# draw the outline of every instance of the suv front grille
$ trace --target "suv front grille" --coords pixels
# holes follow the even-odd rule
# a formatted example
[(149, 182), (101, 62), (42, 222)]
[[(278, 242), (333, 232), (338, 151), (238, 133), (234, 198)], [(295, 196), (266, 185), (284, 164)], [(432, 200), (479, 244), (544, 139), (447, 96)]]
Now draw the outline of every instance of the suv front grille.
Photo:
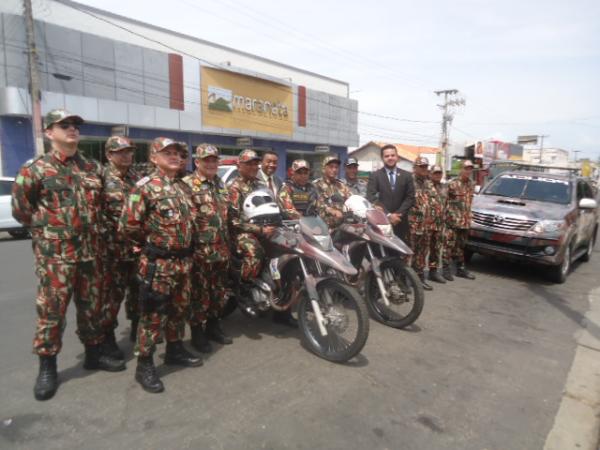
[(473, 211), (473, 221), (478, 224), (503, 230), (526, 231), (536, 224), (537, 220), (528, 220), (505, 216), (498, 214), (492, 214)]

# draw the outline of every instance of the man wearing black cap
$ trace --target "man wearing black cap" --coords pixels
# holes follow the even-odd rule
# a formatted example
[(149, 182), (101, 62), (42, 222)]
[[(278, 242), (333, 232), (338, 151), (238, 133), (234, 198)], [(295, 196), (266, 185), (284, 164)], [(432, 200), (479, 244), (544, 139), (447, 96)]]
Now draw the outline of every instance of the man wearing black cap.
[(346, 184), (350, 190), (353, 195), (359, 195), (366, 198), (367, 190), (367, 183), (365, 180), (358, 178), (358, 172), (359, 164), (356, 158), (351, 157), (346, 161), (345, 166), (345, 173), (346, 177), (345, 180)]
[(410, 173), (395, 167), (399, 158), (397, 152), (396, 147), (392, 144), (386, 144), (381, 149), (381, 157), (385, 166), (370, 175), (367, 187), (367, 198), (371, 203), (381, 206), (387, 214), (396, 235), (406, 242), (408, 242), (409, 227), (407, 217), (408, 212), (415, 201), (415, 192), (412, 177)]

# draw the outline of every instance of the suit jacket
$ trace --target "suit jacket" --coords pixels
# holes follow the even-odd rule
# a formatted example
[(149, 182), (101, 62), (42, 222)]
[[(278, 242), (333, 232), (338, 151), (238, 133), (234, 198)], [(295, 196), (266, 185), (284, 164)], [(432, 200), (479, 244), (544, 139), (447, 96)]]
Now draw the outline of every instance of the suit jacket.
[(400, 225), (395, 228), (396, 233), (403, 239), (407, 239), (408, 226), (408, 222), (407, 218), (409, 209), (415, 204), (415, 190), (411, 173), (400, 169), (396, 167), (396, 177), (394, 190), (392, 190), (389, 179), (387, 169), (384, 167), (370, 174), (367, 189), (367, 199), (372, 203), (378, 203), (382, 205), (387, 213), (400, 213), (402, 216)]
[[(266, 174), (260, 169), (258, 173), (257, 177), (259, 181), (260, 185), (268, 189), (269, 189), (268, 182), (268, 180)], [(276, 191), (272, 194), (277, 195), (282, 185), (282, 180), (275, 174), (271, 177), (273, 177), (273, 183)]]

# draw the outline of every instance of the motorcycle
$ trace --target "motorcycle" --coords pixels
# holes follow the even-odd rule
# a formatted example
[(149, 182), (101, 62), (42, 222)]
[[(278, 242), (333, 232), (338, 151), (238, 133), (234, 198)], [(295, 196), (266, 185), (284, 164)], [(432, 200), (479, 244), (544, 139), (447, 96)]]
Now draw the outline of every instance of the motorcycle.
[[(327, 225), (318, 217), (304, 217), (299, 220), (281, 220), (281, 215), (275, 212), (276, 204), (271, 204), (271, 214), (251, 218), (250, 222), (264, 226), (273, 225), (278, 227), (271, 237), (262, 241), (268, 262), (259, 277), (250, 283), (232, 283), (233, 295), (229, 300), (225, 314), (230, 313), (234, 304), (246, 315), (255, 317), (269, 310), (284, 311), (296, 308), (299, 328), (303, 343), (316, 355), (333, 362), (344, 362), (356, 356), (365, 345), (369, 330), (369, 320), (367, 307), (355, 288), (340, 280), (336, 273), (342, 273), (349, 276), (356, 275), (358, 271), (333, 245)], [(262, 195), (264, 202), (273, 202), (265, 191)]]
[(424, 304), (424, 292), (417, 274), (405, 262), (414, 252), (399, 238), (394, 234), (392, 226), (384, 212), (372, 206), (370, 202), (358, 195), (353, 195), (344, 202), (345, 219), (334, 235), (334, 243), (358, 271), (358, 275), (342, 274), (343, 279), (363, 292), (370, 313), (377, 321), (395, 328), (404, 328), (416, 321), (422, 312)]

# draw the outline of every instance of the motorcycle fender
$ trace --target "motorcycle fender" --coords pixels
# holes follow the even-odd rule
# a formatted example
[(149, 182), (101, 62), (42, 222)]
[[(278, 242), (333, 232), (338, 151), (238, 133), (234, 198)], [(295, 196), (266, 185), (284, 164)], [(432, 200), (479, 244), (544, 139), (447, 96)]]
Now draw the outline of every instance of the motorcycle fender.
[(413, 252), (408, 245), (395, 235), (391, 236), (384, 236), (374, 231), (369, 229), (366, 232), (372, 242), (376, 243), (406, 255), (409, 256), (413, 255)]

